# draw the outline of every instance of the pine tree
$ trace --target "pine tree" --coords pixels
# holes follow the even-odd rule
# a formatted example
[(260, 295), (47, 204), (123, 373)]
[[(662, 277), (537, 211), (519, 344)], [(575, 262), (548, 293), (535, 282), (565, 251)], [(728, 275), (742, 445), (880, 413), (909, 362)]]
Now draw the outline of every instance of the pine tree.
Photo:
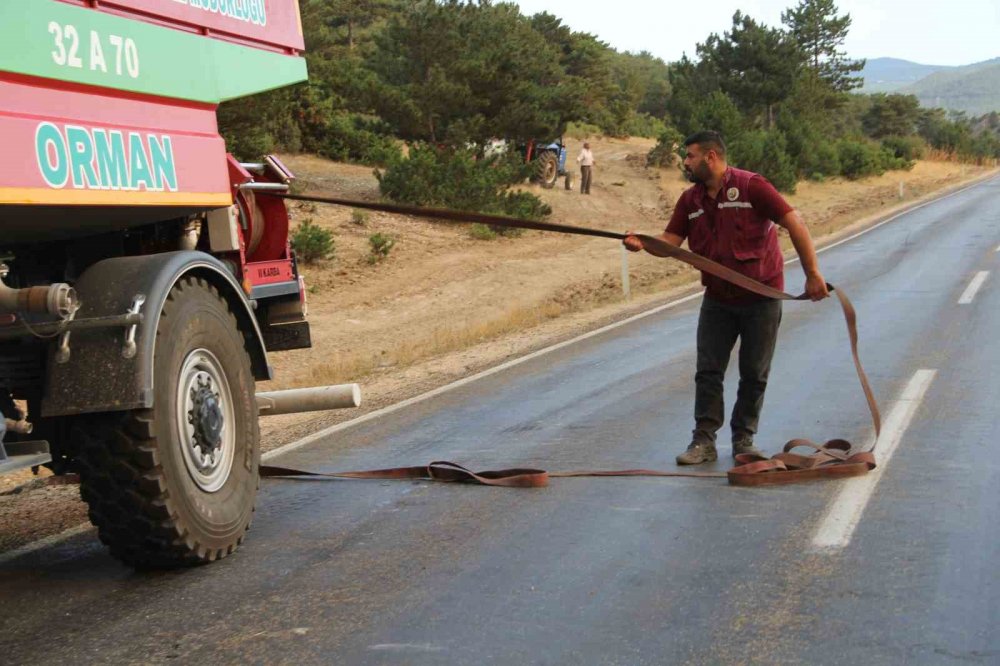
[(838, 8), (833, 0), (800, 0), (798, 6), (782, 12), (782, 21), (808, 58), (807, 65), (836, 92), (845, 92), (863, 85), (863, 78), (851, 75), (863, 69), (866, 60), (849, 60), (841, 49), (851, 24), (850, 14), (838, 15)]
[(776, 106), (788, 97), (801, 67), (802, 55), (798, 46), (786, 33), (760, 24), (738, 10), (734, 15), (732, 29), (721, 37), (713, 33), (705, 43), (697, 45), (697, 52), (701, 59), (713, 69), (722, 91), (729, 95), (745, 115), (762, 117), (764, 126), (769, 129), (774, 125)]
[[(398, 9), (392, 1), (388, 0), (309, 0), (308, 4), (315, 6), (318, 12), (325, 14), (324, 19), (327, 27), (343, 33), (342, 40), (343, 44), (353, 51), (357, 45), (360, 34)], [(306, 21), (307, 17), (307, 7), (303, 7), (302, 12), (304, 24), (309, 31), (310, 27)]]

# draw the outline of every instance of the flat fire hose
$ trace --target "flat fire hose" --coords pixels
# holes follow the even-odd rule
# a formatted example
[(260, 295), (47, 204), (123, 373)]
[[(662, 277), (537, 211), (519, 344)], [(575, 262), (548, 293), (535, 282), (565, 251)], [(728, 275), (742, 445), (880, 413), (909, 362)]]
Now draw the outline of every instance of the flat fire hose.
[[(542, 470), (518, 468), (476, 472), (451, 462), (439, 461), (423, 466), (347, 472), (315, 472), (283, 467), (262, 465), (259, 473), (264, 477), (325, 477), (351, 479), (418, 479), (447, 482), (463, 482), (506, 487), (544, 487), (550, 478), (612, 476), (728, 478), (729, 484), (743, 486), (776, 485), (823, 478), (836, 478), (862, 475), (875, 468), (875, 451), (881, 426), (880, 411), (858, 355), (856, 310), (844, 292), (827, 283), (827, 288), (837, 296), (846, 322), (854, 365), (871, 414), (876, 439), (867, 450), (857, 449), (844, 439), (832, 439), (821, 445), (806, 439), (794, 439), (786, 443), (781, 452), (769, 458), (753, 454), (739, 454), (736, 458), (737, 465), (727, 472), (665, 471), (641, 469), (615, 470), (582, 470), (549, 472)], [(286, 199), (316, 202), (439, 220), (612, 238), (622, 241), (626, 234), (567, 225), (548, 223), (477, 213), (360, 201), (329, 197), (268, 193)], [(711, 260), (651, 236), (636, 234), (646, 252), (659, 257), (674, 258), (761, 296), (782, 300), (809, 300), (806, 294), (795, 296), (770, 287)], [(795, 453), (795, 448), (811, 450), (809, 454)]]

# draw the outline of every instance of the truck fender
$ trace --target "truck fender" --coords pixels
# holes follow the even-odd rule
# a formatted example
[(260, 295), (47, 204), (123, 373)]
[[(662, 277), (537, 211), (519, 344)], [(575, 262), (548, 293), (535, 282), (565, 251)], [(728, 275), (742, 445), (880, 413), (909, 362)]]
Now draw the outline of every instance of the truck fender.
[(47, 381), (41, 407), (43, 417), (149, 408), (154, 405), (153, 376), (156, 333), (164, 304), (172, 288), (184, 277), (196, 276), (213, 285), (228, 303), (243, 334), (255, 380), (266, 380), (272, 377), (261, 333), (251, 305), (231, 271), (217, 258), (199, 251), (178, 251), (159, 254), (105, 259), (89, 267), (74, 285), (81, 303), (76, 319), (127, 314), (140, 296), (145, 299), (140, 311), (143, 316), (135, 331), (135, 349), (127, 351), (127, 329), (122, 327), (71, 331), (69, 339), (69, 359), (59, 358), (59, 337), (51, 344), (47, 365)]

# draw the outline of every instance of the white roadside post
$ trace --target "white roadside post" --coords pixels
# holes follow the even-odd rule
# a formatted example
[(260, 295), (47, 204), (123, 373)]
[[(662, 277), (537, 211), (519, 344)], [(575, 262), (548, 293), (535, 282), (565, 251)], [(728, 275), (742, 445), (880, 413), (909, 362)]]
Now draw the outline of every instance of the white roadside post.
[(621, 246), (621, 264), (622, 286), (623, 294), (626, 300), (630, 298), (630, 287), (628, 261), (628, 256), (629, 252), (625, 247), (623, 243)]

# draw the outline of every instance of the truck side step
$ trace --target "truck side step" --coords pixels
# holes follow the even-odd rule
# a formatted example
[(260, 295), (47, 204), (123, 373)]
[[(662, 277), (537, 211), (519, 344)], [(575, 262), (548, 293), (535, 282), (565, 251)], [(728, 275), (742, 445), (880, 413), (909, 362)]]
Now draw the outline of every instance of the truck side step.
[(52, 461), (48, 442), (44, 440), (34, 440), (36, 441), (12, 442), (0, 443), (0, 474), (6, 473), (47, 463)]

